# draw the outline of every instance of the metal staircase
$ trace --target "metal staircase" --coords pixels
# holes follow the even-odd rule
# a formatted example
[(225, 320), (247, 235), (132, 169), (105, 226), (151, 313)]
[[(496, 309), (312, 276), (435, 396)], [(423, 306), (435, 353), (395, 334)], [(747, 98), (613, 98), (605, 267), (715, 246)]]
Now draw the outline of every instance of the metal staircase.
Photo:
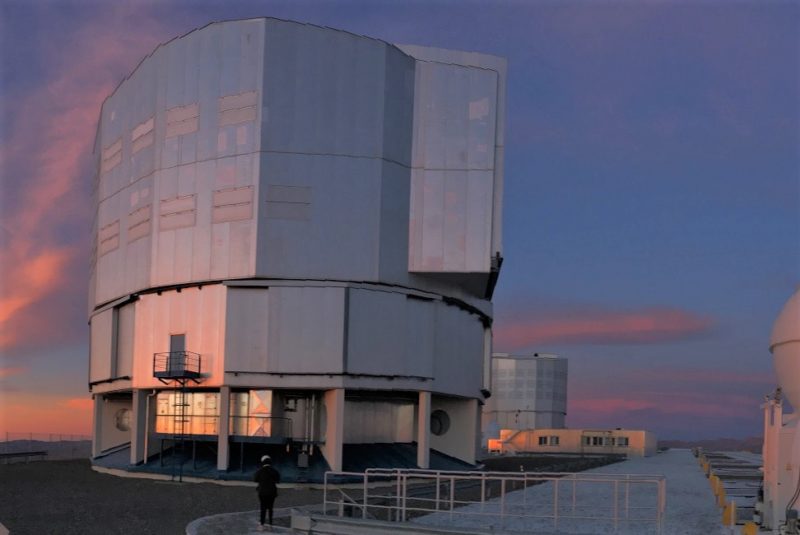
[(187, 386), (190, 382), (198, 384), (202, 381), (201, 370), (201, 358), (199, 354), (187, 351), (173, 351), (154, 354), (153, 369), (153, 375), (161, 382), (174, 388), (174, 401), (172, 407), (172, 440), (173, 444), (171, 457), (172, 475), (172, 480), (182, 482), (183, 466), (187, 459), (186, 452), (186, 440), (191, 437), (191, 424), (189, 394)]

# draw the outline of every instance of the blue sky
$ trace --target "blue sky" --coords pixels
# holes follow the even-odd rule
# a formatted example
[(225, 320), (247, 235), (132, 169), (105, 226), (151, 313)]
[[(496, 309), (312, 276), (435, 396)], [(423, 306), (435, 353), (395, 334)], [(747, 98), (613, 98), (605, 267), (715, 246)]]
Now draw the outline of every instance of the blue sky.
[(3, 286), (0, 290), (3, 417), (0, 427), (11, 430), (11, 411), (33, 421), (49, 422), (43, 408), (29, 407), (29, 393), (48, 384), (49, 405), (63, 408), (59, 422), (74, 428), (88, 425), (86, 294), (90, 214), (91, 146), (101, 99), (157, 44), (214, 20), (268, 15), (330, 26), (395, 42), (481, 51), (509, 59), (503, 271), (495, 296), (497, 350), (556, 352), (570, 359), (569, 425), (646, 427), (666, 438), (740, 437), (760, 434), (760, 399), (775, 386), (767, 341), (773, 320), (800, 280), (800, 78), (800, 4), (793, 2), (225, 2), (16, 2), (2, 3), (1, 205)]

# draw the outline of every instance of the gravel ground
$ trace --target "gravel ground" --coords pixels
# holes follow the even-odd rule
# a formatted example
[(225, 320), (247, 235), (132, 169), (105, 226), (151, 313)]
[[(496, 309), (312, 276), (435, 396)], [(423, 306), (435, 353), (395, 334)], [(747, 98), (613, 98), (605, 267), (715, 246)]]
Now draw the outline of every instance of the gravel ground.
[[(217, 514), (252, 510), (258, 507), (255, 489), (250, 487), (226, 486), (210, 483), (177, 483), (120, 477), (92, 472), (88, 459), (64, 461), (47, 461), (0, 465), (0, 522), (14, 535), (34, 534), (85, 535), (128, 534), (184, 534), (187, 524), (199, 517)], [(321, 491), (282, 489), (276, 507), (321, 503)]]

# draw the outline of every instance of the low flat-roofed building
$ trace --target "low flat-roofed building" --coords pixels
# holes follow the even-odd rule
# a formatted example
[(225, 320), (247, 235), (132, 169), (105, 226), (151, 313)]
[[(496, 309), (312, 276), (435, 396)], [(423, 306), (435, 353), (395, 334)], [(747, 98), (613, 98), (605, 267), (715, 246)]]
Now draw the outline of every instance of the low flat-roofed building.
[(562, 429), (528, 429), (524, 430), (504, 429), (500, 430), (500, 439), (489, 439), (489, 452), (505, 454), (532, 453), (610, 454), (622, 454), (630, 456), (647, 457), (657, 453), (657, 439), (654, 433), (644, 430), (616, 429), (611, 430), (593, 429)]

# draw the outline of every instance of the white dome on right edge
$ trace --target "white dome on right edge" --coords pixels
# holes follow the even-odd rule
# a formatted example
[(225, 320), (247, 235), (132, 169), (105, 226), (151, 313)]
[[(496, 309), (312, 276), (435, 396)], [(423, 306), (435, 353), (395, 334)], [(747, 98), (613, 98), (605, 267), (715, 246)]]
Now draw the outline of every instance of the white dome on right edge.
[(778, 383), (786, 397), (793, 407), (800, 408), (800, 288), (787, 301), (775, 322), (770, 339), (769, 349), (773, 354), (775, 371)]
[(800, 342), (800, 287), (786, 303), (774, 324), (771, 335), (769, 348), (772, 353), (776, 345), (792, 341)]

